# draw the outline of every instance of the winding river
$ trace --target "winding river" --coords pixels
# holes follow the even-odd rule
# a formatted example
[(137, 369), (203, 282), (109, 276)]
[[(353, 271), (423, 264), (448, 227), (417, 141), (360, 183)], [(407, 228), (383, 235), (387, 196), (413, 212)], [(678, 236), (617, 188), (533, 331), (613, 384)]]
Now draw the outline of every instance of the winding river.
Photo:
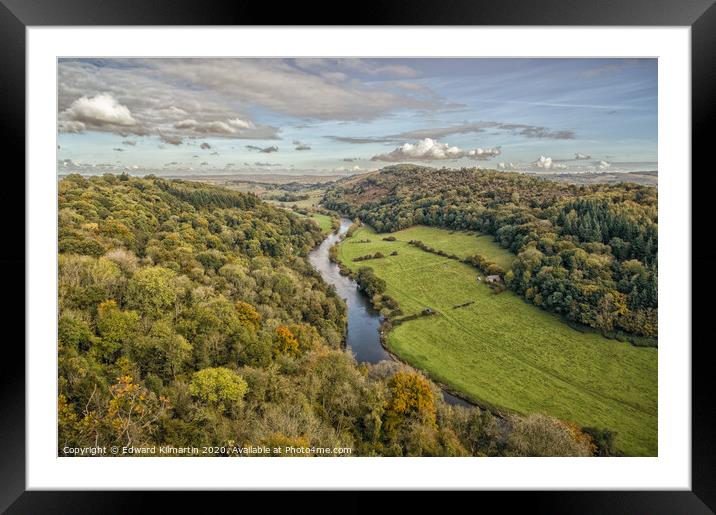
[[(376, 363), (382, 360), (392, 360), (392, 356), (381, 345), (379, 334), (382, 317), (371, 305), (367, 297), (358, 290), (357, 283), (350, 278), (340, 274), (338, 265), (329, 260), (329, 250), (345, 234), (352, 223), (350, 219), (342, 218), (340, 222), (340, 227), (338, 231), (329, 235), (321, 244), (309, 254), (309, 261), (327, 283), (334, 286), (339, 296), (344, 299), (347, 305), (348, 323), (346, 344), (354, 354), (358, 362)], [(450, 404), (470, 406), (467, 402), (443, 390), (444, 400)]]

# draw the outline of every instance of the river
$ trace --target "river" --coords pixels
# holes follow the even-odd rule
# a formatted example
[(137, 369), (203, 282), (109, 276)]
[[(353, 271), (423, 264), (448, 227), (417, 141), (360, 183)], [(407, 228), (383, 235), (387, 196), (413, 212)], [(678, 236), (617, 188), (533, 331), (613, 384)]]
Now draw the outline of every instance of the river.
[[(348, 277), (341, 275), (338, 265), (329, 260), (329, 250), (345, 234), (352, 223), (350, 219), (342, 218), (337, 233), (331, 233), (321, 244), (309, 254), (309, 261), (327, 283), (334, 286), (339, 296), (345, 300), (347, 306), (348, 322), (346, 344), (354, 354), (358, 362), (376, 363), (382, 360), (393, 360), (391, 356), (381, 345), (379, 334), (379, 330), (382, 320), (380, 313), (373, 308), (368, 298), (358, 290), (357, 283)], [(467, 402), (443, 390), (444, 400), (450, 404), (456, 405), (471, 406)]]

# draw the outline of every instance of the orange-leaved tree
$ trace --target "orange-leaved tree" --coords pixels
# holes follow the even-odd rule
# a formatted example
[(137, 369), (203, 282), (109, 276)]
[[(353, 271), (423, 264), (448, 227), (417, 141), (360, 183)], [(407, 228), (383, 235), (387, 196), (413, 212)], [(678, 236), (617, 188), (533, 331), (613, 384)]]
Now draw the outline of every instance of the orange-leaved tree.
[(402, 423), (412, 420), (417, 420), (431, 426), (435, 425), (436, 409), (433, 392), (427, 379), (415, 372), (397, 372), (388, 383), (390, 396), (386, 404), (384, 428), (390, 436)]

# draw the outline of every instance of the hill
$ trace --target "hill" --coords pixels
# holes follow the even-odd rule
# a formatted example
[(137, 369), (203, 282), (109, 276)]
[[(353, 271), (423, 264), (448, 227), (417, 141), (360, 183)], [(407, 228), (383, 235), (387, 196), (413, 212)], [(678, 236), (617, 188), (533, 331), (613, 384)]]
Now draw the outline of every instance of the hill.
[(322, 204), (326, 207), (361, 220), (379, 232), (398, 231), (418, 224), (491, 234), (502, 247), (517, 255), (511, 267), (502, 274), (507, 286), (536, 306), (561, 315), (573, 322), (595, 328), (609, 335), (627, 339), (639, 345), (656, 345), (657, 329), (658, 237), (656, 188), (627, 183), (614, 185), (600, 184), (581, 186), (556, 182), (522, 174), (471, 169), (450, 170), (398, 164), (376, 172), (339, 181), (327, 190)]

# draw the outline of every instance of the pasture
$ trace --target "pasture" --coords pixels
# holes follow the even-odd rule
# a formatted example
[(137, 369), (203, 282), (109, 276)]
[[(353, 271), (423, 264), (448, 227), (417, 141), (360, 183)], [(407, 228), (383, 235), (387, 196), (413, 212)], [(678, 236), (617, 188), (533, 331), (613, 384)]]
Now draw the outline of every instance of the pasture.
[(442, 250), (449, 254), (454, 254), (462, 258), (479, 254), (507, 270), (511, 267), (514, 257), (510, 251), (499, 246), (491, 235), (472, 232), (455, 231), (425, 226), (415, 226), (393, 233), (397, 239), (406, 241), (419, 240), (436, 249)]
[(309, 217), (314, 220), (318, 224), (320, 228), (323, 233), (328, 234), (332, 231), (332, 219), (330, 216), (320, 213), (316, 212), (312, 212)]

